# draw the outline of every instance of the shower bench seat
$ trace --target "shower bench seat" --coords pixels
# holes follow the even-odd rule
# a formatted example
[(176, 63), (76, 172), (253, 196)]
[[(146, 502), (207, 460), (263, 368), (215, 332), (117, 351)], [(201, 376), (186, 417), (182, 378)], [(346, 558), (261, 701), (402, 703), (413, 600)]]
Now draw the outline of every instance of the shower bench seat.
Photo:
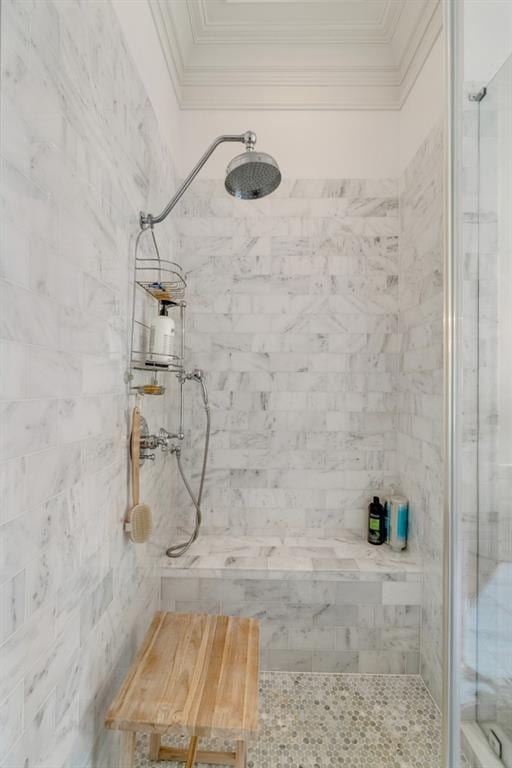
[(280, 537), (229, 537), (202, 534), (183, 558), (162, 560), (161, 577), (162, 609), (179, 612), (196, 611), (258, 618), (261, 622), (261, 664), (263, 669), (287, 671), (391, 673), (418, 673), (419, 664), (422, 584), (422, 565), (411, 552), (394, 553), (387, 545), (376, 547), (368, 544), (351, 531), (330, 538)]
[[(186, 768), (191, 768), (196, 762), (246, 767), (246, 740), (258, 729), (259, 625), (256, 620), (212, 615), (159, 612), (155, 616), (120, 691), (106, 716), (106, 727), (122, 731), (120, 768), (132, 768), (137, 732), (149, 734), (149, 756), (151, 760), (169, 760), (186, 762)], [(236, 740), (236, 752), (198, 751), (198, 741), (204, 737), (221, 737)], [(186, 734), (190, 739), (188, 749), (161, 745), (161, 736), (174, 734)]]

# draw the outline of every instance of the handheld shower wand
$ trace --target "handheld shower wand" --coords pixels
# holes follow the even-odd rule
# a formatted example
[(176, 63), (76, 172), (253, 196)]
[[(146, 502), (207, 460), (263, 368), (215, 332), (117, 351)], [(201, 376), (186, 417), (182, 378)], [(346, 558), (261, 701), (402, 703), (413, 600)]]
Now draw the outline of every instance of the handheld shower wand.
[(167, 557), (176, 558), (182, 556), (196, 540), (198, 536), (202, 520), (201, 502), (203, 493), (209, 447), (211, 420), (207, 389), (203, 373), (201, 369), (196, 369), (192, 372), (183, 374), (183, 379), (196, 381), (201, 385), (203, 404), (206, 416), (206, 425), (202, 467), (198, 492), (197, 497), (194, 495), (189, 482), (184, 472), (181, 461), (181, 447), (173, 445), (170, 449), (170, 453), (175, 453), (177, 461), (178, 469), (186, 489), (194, 506), (196, 513), (194, 531), (188, 540), (182, 543), (171, 546), (166, 550)]

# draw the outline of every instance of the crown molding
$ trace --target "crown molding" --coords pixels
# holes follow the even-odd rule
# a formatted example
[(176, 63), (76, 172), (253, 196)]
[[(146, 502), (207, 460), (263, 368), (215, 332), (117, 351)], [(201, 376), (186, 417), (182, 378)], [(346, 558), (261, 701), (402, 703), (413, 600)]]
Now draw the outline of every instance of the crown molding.
[[(336, 18), (331, 11), (330, 17), (318, 18), (318, 3), (308, 3), (312, 11), (310, 19), (293, 19), (288, 13), (281, 18), (274, 18), (270, 21), (262, 19), (261, 4), (258, 5), (258, 15), (252, 19), (231, 19), (229, 23), (212, 18), (212, 8), (219, 6), (219, 0), (195, 0), (188, 5), (195, 43), (199, 45), (206, 44), (228, 44), (242, 41), (254, 45), (273, 43), (277, 44), (293, 42), (302, 45), (317, 45), (326, 43), (347, 44), (356, 42), (362, 44), (381, 44), (389, 41), (407, 0), (383, 0), (376, 5), (381, 11), (378, 17), (369, 22), (345, 21)], [(248, 7), (248, 2), (223, 4), (232, 12), (235, 5)], [(330, 4), (332, 8), (340, 10), (345, 6), (338, 2)], [(293, 0), (289, 0), (287, 10), (291, 9)]]
[(400, 93), (401, 107), (406, 100), (433, 46), (442, 30), (443, 22), (442, 6), (439, 0), (430, 0), (428, 5), (418, 24), (399, 64), (400, 78)]
[[(229, 44), (224, 25), (214, 35), (203, 5), (211, 0), (186, 0), (177, 4), (171, 0), (148, 0), (151, 9), (171, 81), (181, 108), (189, 110), (211, 109), (220, 110), (302, 109), (323, 110), (399, 110), (406, 99), (442, 27), (441, 0), (418, 0), (416, 4), (389, 3), (383, 16), (366, 34), (366, 42), (346, 29), (326, 30), (327, 34), (349, 40), (341, 49), (319, 41), (324, 31), (318, 26), (316, 42), (301, 43), (301, 29), (292, 40), (280, 41), (278, 28), (275, 37), (258, 39), (257, 35), (251, 38), (251, 52), (247, 54), (248, 41), (238, 28), (229, 30)], [(245, 1), (228, 2), (225, 6), (248, 5)], [(251, 56), (256, 61), (265, 61), (263, 66), (251, 63)], [(380, 42), (368, 42), (376, 36)]]

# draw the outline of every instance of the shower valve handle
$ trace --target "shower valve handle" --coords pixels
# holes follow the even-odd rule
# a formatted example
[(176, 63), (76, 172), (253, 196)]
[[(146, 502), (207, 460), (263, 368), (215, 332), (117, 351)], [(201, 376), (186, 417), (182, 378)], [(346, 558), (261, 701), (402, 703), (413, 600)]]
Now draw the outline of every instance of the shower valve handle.
[[(176, 439), (180, 440), (184, 439), (184, 433), (174, 434), (169, 432), (163, 428), (161, 428), (158, 434), (142, 436), (140, 442), (140, 447), (143, 452), (154, 450), (160, 447), (163, 452), (169, 451), (169, 447), (172, 440)], [(154, 461), (155, 454), (141, 456), (144, 458), (153, 458)]]

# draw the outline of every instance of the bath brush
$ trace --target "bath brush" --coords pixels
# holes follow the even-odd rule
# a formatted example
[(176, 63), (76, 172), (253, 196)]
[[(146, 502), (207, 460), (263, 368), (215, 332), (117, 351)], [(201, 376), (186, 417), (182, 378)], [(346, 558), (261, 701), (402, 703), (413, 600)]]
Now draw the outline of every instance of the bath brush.
[(136, 406), (133, 411), (132, 419), (131, 452), (132, 497), (133, 505), (129, 512), (125, 521), (124, 528), (134, 543), (143, 543), (147, 541), (151, 532), (152, 523), (151, 518), (151, 512), (148, 505), (140, 503), (140, 436), (141, 432), (140, 425), (140, 410)]

